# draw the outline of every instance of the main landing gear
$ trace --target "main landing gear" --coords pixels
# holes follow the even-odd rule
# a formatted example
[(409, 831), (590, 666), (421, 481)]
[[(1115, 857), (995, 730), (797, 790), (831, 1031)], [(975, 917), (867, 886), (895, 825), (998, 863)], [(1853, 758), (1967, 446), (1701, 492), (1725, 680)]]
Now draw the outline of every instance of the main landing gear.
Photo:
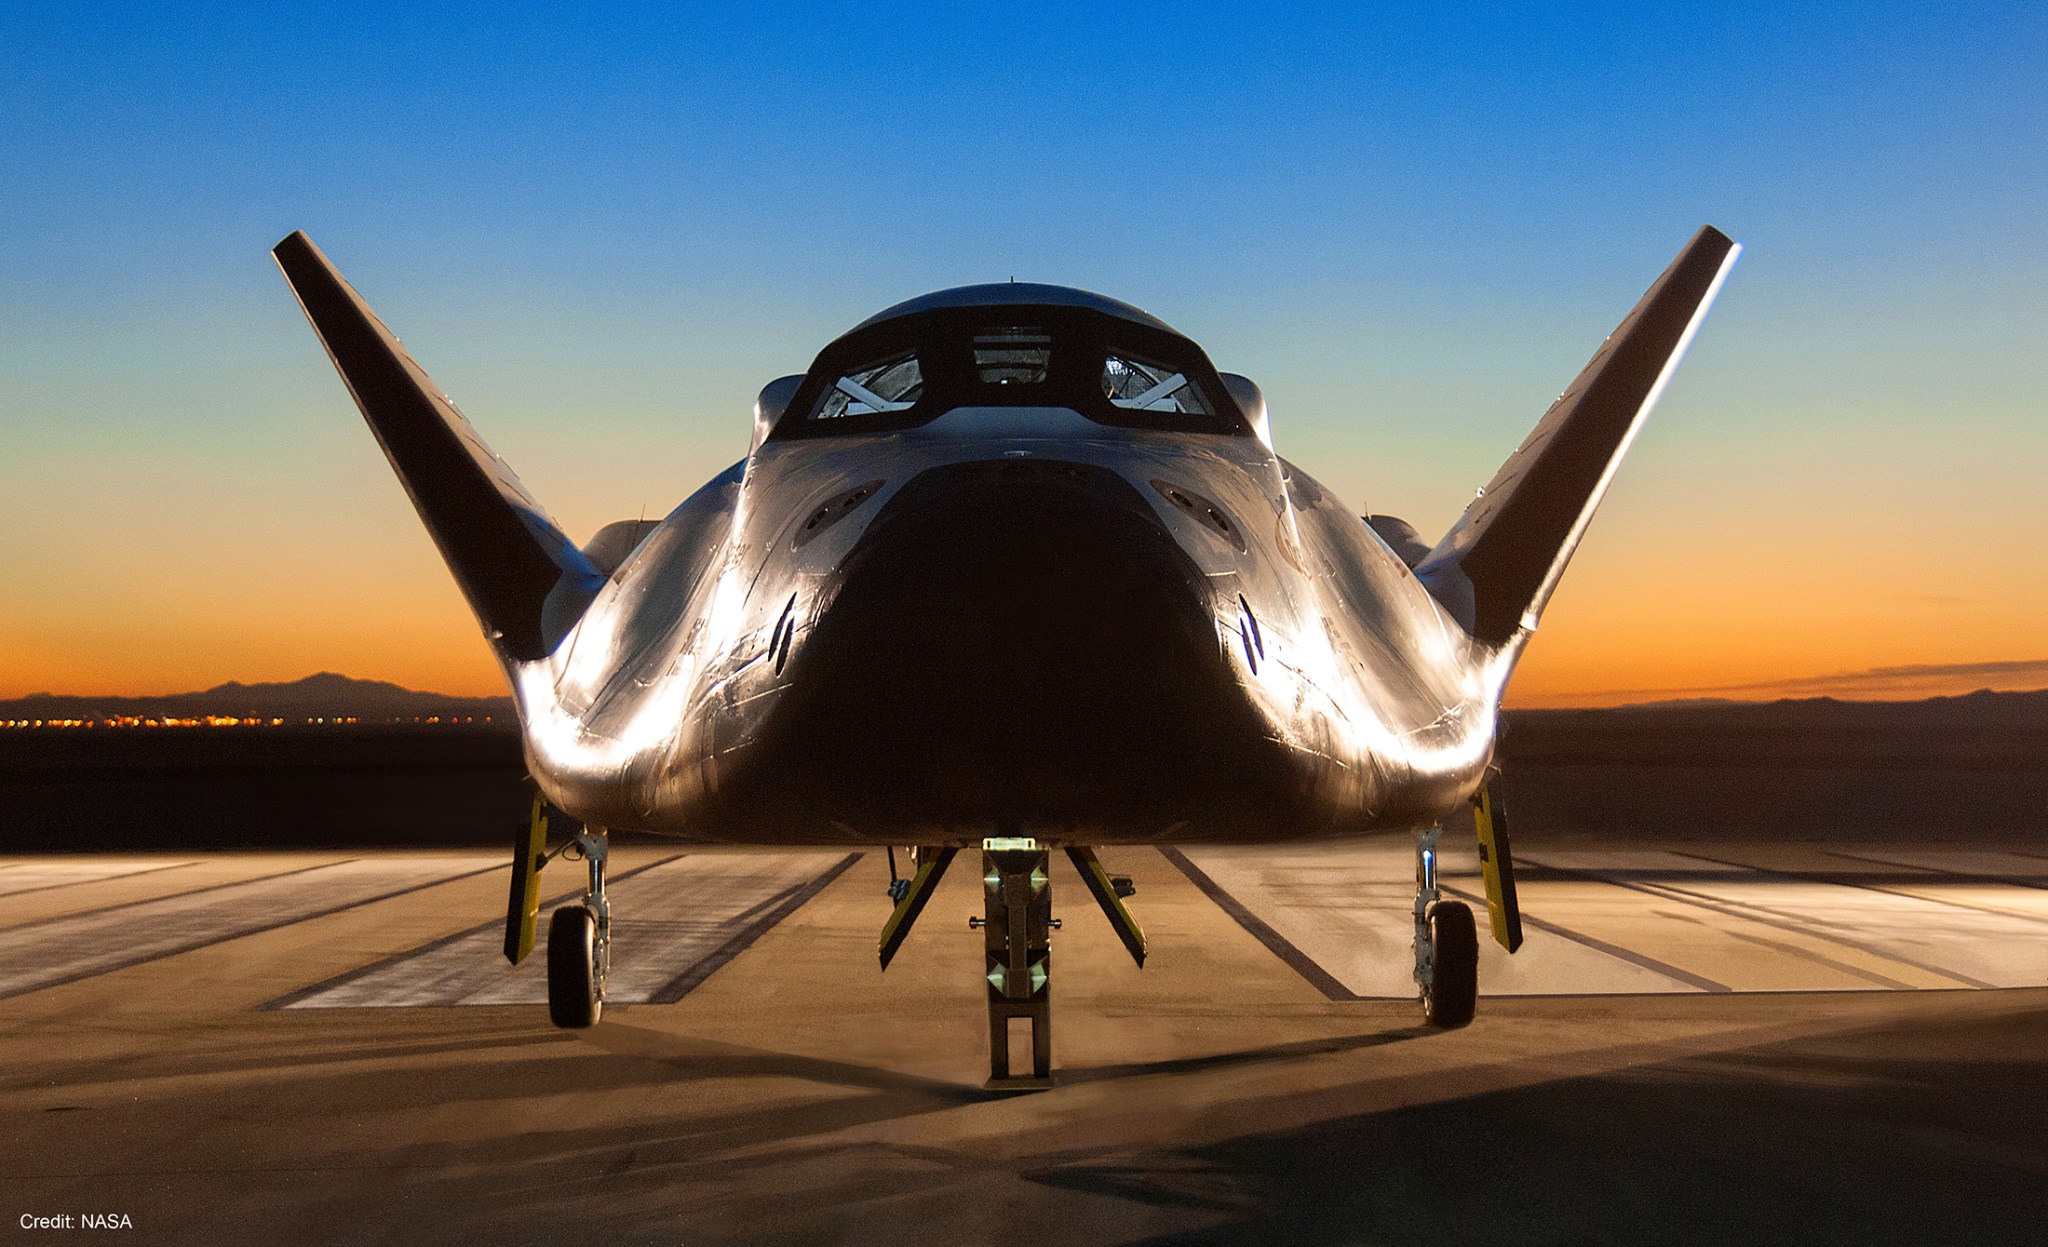
[(597, 1023), (601, 1014), (609, 968), (609, 910), (603, 883), (608, 844), (603, 828), (582, 831), (562, 849), (565, 856), (583, 858), (588, 863), (588, 883), (583, 903), (559, 907), (550, 918), (547, 970), (550, 1020), (559, 1028), (585, 1028)]
[[(1425, 1018), (1430, 1025), (1451, 1028), (1470, 1024), (1476, 1012), (1478, 947), (1473, 910), (1461, 901), (1442, 898), (1437, 879), (1437, 844), (1443, 830), (1440, 826), (1418, 833), (1416, 854), (1415, 959), (1414, 978), (1420, 987)], [(1524, 943), (1506, 815), (1497, 771), (1491, 771), (1471, 798), (1491, 931), (1496, 941), (1511, 955)]]
[(1431, 1025), (1444, 1028), (1460, 1027), (1470, 1023), (1476, 1013), (1478, 952), (1473, 911), (1462, 901), (1442, 898), (1437, 881), (1437, 843), (1443, 829), (1440, 825), (1417, 834), (1414, 978), (1420, 987), (1425, 1020)]
[(504, 949), (507, 959), (517, 965), (532, 949), (538, 911), (540, 870), (558, 856), (587, 862), (588, 882), (582, 902), (557, 908), (550, 918), (547, 953), (549, 1019), (560, 1028), (584, 1028), (595, 1024), (601, 1015), (609, 967), (609, 909), (605, 891), (605, 871), (609, 841), (603, 827), (584, 827), (557, 849), (547, 850), (550, 811), (544, 799), (536, 797), (530, 822), (516, 845)]

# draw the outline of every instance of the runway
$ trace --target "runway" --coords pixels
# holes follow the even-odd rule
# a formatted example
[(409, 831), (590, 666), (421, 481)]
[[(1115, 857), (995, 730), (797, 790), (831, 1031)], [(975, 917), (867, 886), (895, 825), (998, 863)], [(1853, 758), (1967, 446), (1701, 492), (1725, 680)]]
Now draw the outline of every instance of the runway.
[[(702, 852), (668, 857), (608, 881), (607, 892), (615, 913), (612, 941), (620, 951), (608, 980), (607, 1001), (614, 1004), (673, 1003), (857, 860), (859, 855), (831, 853), (759, 854)], [(546, 1004), (545, 950), (513, 967), (503, 960), (503, 918), (499, 916), (479, 926), (371, 964), (264, 1006), (271, 1008), (418, 1007), (472, 1004)], [(544, 901), (543, 912), (581, 896), (581, 883)]]
[[(2048, 858), (1999, 848), (1918, 849), (1883, 846), (1849, 849), (1793, 844), (1544, 848), (1522, 853), (1516, 870), (1528, 937), (1515, 956), (1482, 938), (1480, 983), (1488, 995), (2019, 987), (2048, 985)], [(1334, 999), (1404, 998), (1413, 994), (1407, 953), (1412, 944), (1412, 848), (1393, 840), (1349, 845), (1198, 849), (1179, 854), (1195, 877), (1242, 908), (1246, 925)], [(1477, 857), (1466, 845), (1446, 845), (1440, 874), (1444, 887), (1484, 913)]]
[[(887, 975), (874, 965), (887, 873), (879, 854), (620, 847), (614, 852), (615, 990), (603, 1024), (576, 1034), (546, 1026), (540, 955), (514, 969), (499, 953), (507, 869), (488, 853), (253, 853), (0, 860), (0, 1120), (0, 1211), (125, 1210), (147, 1240), (423, 1242), (898, 1242), (2021, 1242), (2048, 1210), (2048, 856), (2032, 845), (1541, 844), (1521, 855), (1528, 942), (1514, 958), (1483, 939), (1481, 1020), (1454, 1034), (1419, 1028), (1408, 977), (1410, 849), (1399, 841), (1283, 850), (1104, 851), (1110, 869), (1134, 876), (1152, 955), (1136, 969), (1062, 861), (1055, 871), (1055, 1091), (1021, 1098), (987, 1096), (975, 872), (950, 876)], [(1475, 859), (1447, 852), (1445, 884), (1476, 897)], [(572, 863), (543, 875), (545, 898), (581, 891)]]

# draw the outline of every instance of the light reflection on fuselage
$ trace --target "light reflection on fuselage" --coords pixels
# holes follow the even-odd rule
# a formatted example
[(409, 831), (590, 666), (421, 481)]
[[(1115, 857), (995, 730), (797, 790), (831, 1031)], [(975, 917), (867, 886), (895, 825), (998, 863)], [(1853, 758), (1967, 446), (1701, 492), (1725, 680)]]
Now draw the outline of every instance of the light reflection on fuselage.
[[(782, 766), (789, 788), (804, 785), (804, 760), (749, 758), (750, 736), (768, 732), (783, 689), (809, 675), (804, 642), (820, 623), (821, 591), (904, 486), (934, 468), (1022, 460), (1106, 469), (1128, 484), (1206, 583), (1194, 587), (1216, 624), (1219, 663), (1189, 679), (1227, 678), (1265, 739), (1246, 746), (1269, 750), (1290, 768), (1299, 799), (1267, 820), (1194, 827), (1179, 809), (1101, 826), (1085, 808), (1066, 812), (1068, 834), (1086, 844), (1167, 838), (1256, 840), (1402, 829), (1433, 822), (1475, 787), (1492, 752), (1496, 701), (1514, 654), (1480, 652), (1362, 520), (1255, 437), (1109, 427), (1062, 408), (958, 408), (914, 429), (762, 444), (744, 465), (686, 501), (621, 566), (554, 657), (513, 670), (533, 775), (567, 812), (615, 827), (638, 827), (706, 840), (762, 838), (760, 827), (737, 828), (719, 795), (725, 766)], [(993, 791), (987, 816), (960, 827), (874, 825), (856, 808), (798, 808), (774, 838), (897, 843), (970, 840), (1005, 817)], [(879, 477), (884, 486), (817, 539), (798, 546), (791, 536), (818, 500)], [(1151, 483), (1176, 481), (1237, 517), (1243, 551), (1175, 507)], [(664, 529), (680, 526), (716, 539), (715, 554), (680, 569), (661, 557)], [(787, 668), (763, 660), (791, 596), (797, 601)], [(1248, 662), (1240, 647), (1240, 598), (1255, 614), (1263, 651)], [(651, 590), (644, 579), (694, 571), (695, 583)], [(918, 783), (917, 775), (876, 775), (876, 784)]]

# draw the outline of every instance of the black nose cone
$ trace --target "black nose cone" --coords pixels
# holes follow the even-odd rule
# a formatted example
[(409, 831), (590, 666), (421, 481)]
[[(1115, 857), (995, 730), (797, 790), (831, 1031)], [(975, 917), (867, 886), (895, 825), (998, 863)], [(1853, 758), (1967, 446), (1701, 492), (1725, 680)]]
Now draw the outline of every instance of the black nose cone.
[(1095, 841), (1145, 835), (1228, 800), (1254, 770), (1265, 735), (1221, 652), (1208, 580), (1176, 544), (1138, 491), (1107, 468), (1012, 458), (932, 469), (914, 479), (888, 503), (838, 570), (766, 738), (783, 799), (875, 835), (888, 826), (1027, 824), (1090, 828)]

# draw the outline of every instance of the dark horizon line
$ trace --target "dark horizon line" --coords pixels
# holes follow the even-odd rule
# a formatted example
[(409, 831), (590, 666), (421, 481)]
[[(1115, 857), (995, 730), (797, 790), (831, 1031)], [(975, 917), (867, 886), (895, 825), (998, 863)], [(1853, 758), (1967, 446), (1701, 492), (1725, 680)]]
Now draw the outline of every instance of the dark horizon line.
[[(73, 694), (44, 691), (0, 699), (0, 710), (37, 702), (174, 703), (215, 695), (245, 695), (275, 690), (292, 690), (321, 681), (336, 683), (351, 692), (377, 691), (385, 695), (475, 707), (485, 705), (512, 707), (510, 694), (482, 695), (449, 694), (408, 688), (391, 681), (353, 677), (321, 670), (295, 680), (245, 683), (234, 679), (207, 689), (161, 694)], [(1549, 713), (1578, 713), (1619, 710), (1765, 706), (1793, 703), (1827, 702), (1861, 705), (1908, 705), (1986, 696), (2028, 696), (2048, 694), (2048, 686), (2023, 690), (1996, 690), (1984, 686), (1967, 692), (1909, 697), (1861, 697), (1819, 693), (1762, 698), (1704, 695), (1648, 696), (1643, 700), (1600, 706), (1551, 705), (1503, 708), (1506, 714)], [(387, 721), (412, 718), (411, 714), (395, 714), (378, 712)], [(347, 717), (353, 712), (339, 707), (329, 718)], [(147, 713), (129, 712), (119, 717), (149, 717)], [(352, 713), (362, 718), (361, 709)]]

